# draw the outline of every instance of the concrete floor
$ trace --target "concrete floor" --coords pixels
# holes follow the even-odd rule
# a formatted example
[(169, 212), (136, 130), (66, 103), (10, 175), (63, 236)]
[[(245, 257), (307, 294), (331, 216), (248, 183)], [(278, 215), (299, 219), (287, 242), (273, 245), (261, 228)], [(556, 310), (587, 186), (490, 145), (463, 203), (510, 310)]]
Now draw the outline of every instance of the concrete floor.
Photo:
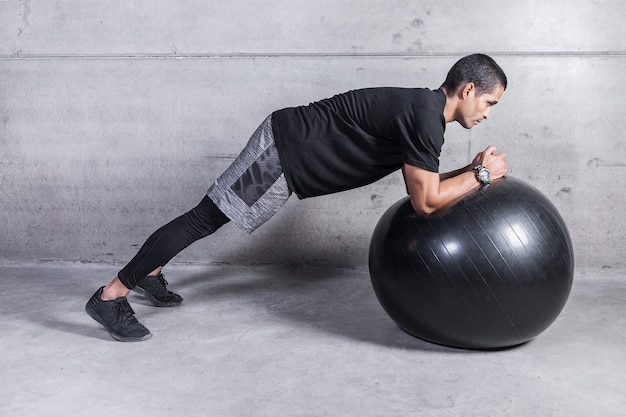
[(563, 313), (551, 327), (533, 341), (515, 349), (496, 352), (472, 352), (441, 347), (418, 340), (400, 331), (382, 310), (371, 289), (367, 270), (222, 265), (169, 267), (166, 272), (172, 287), (186, 298), (181, 308), (155, 308), (139, 295), (129, 297), (139, 319), (155, 334), (151, 340), (139, 343), (115, 343), (105, 330), (83, 312), (86, 300), (102, 284), (115, 274), (118, 268), (108, 265), (51, 264), (30, 266), (0, 265), (1, 366), (0, 416), (110, 416), (118, 413), (133, 416), (496, 416), (626, 416), (626, 283), (623, 271), (607, 270), (577, 273), (572, 294)]

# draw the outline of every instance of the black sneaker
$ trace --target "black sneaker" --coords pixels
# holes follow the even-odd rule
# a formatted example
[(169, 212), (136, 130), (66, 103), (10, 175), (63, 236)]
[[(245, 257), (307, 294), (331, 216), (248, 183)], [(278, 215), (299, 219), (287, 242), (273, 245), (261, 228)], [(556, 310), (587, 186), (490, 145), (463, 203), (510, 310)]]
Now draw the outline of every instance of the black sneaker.
[(142, 341), (149, 339), (152, 335), (148, 329), (138, 322), (134, 315), (134, 311), (128, 303), (126, 297), (120, 297), (114, 300), (104, 302), (101, 298), (102, 291), (104, 287), (101, 287), (88, 301), (85, 308), (87, 314), (106, 328), (106, 329), (114, 339), (125, 342)]
[(180, 305), (183, 301), (183, 298), (179, 295), (167, 290), (168, 283), (165, 279), (163, 274), (161, 273), (155, 276), (147, 276), (140, 280), (137, 286), (134, 287), (133, 290), (147, 297), (155, 306), (162, 307), (171, 307)]

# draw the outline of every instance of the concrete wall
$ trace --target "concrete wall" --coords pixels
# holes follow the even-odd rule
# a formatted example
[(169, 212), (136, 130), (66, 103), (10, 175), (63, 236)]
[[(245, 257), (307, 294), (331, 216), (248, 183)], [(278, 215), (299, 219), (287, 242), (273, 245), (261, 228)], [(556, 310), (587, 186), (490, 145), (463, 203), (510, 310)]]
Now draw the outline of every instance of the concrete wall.
[[(291, 0), (204, 1), (120, 0), (66, 1), (0, 0), (0, 262), (59, 260), (124, 263), (153, 230), (197, 203), (213, 180), (238, 153), (253, 130), (273, 109), (306, 103), (350, 89), (371, 86), (439, 86), (449, 67), (461, 56), (474, 52), (491, 53), (506, 71), (511, 84), (489, 122), (469, 131), (449, 124), (442, 163), (444, 169), (463, 165), (489, 143), (509, 153), (510, 174), (529, 181), (548, 195), (564, 216), (575, 244), (578, 267), (624, 267), (626, 142), (624, 135), (626, 100), (626, 32), (623, 21), (626, 5), (620, 0), (491, 1), (325, 0), (305, 3)], [(251, 237), (229, 225), (212, 237), (193, 245), (174, 260), (181, 262), (312, 263), (348, 266), (365, 264), (371, 231), (382, 212), (405, 193), (400, 175), (393, 175), (372, 186), (332, 196), (300, 201), (292, 197), (286, 208)]]

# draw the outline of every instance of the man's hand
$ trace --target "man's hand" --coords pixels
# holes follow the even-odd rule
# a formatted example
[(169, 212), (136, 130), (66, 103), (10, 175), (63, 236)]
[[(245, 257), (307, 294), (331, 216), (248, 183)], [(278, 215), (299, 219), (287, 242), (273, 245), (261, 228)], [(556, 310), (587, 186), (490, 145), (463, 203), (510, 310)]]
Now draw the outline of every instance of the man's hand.
[(500, 153), (496, 153), (496, 146), (488, 146), (485, 150), (477, 154), (472, 163), (471, 168), (480, 165), (485, 166), (489, 170), (491, 179), (494, 180), (503, 177), (506, 173), (508, 169), (505, 158), (506, 158), (506, 154), (502, 152)]

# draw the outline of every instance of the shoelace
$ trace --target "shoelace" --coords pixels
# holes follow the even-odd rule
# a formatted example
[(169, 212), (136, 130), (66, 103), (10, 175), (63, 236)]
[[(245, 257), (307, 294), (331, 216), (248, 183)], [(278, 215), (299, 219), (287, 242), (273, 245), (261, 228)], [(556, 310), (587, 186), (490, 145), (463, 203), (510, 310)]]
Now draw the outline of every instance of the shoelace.
[(126, 300), (116, 303), (116, 314), (118, 323), (137, 324), (138, 322), (134, 315), (135, 313), (130, 305)]
[(173, 296), (174, 295), (171, 291), (167, 290), (166, 286), (169, 284), (165, 279), (163, 274), (159, 274), (157, 277), (157, 282), (162, 285), (155, 285), (155, 290), (158, 292), (160, 296), (169, 298)]
[(164, 277), (163, 273), (162, 275), (161, 273), (157, 278), (159, 282), (160, 282), (163, 287), (164, 290), (166, 290), (166, 286), (169, 284)]

